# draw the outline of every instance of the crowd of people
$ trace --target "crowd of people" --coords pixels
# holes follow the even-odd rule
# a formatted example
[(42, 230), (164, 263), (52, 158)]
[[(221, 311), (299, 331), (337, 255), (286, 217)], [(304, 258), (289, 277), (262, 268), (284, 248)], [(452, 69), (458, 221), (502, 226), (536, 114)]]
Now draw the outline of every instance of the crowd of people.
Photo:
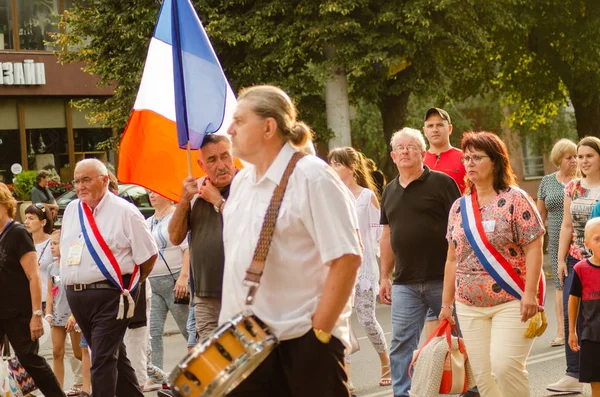
[[(206, 176), (185, 178), (177, 204), (152, 191), (149, 196), (156, 213), (146, 221), (136, 207), (117, 196), (116, 179), (99, 160), (85, 159), (76, 164), (73, 183), (78, 197), (65, 208), (60, 232), (52, 229), (56, 202), (45, 193), (45, 174), (38, 174), (36, 202), (25, 209), (24, 226), (14, 222), (16, 203), (7, 187), (0, 184), (0, 301), (0, 337), (9, 339), (20, 362), (46, 397), (64, 396), (64, 360), (67, 356), (76, 379), (66, 395), (141, 396), (144, 391), (163, 389), (163, 395), (171, 395), (164, 359), (163, 335), (167, 313), (171, 313), (190, 351), (210, 337), (219, 326), (250, 307), (280, 343), (228, 396), (257, 396), (348, 396), (353, 390), (350, 373), (353, 344), (349, 318), (353, 309), (381, 363), (380, 387), (392, 386), (394, 397), (408, 396), (412, 386), (409, 369), (422, 332), (429, 334), (444, 320), (456, 325), (464, 341), (476, 386), (463, 396), (526, 396), (530, 395), (526, 363), (536, 336), (544, 330), (543, 241), (547, 223), (548, 247), (556, 291), (553, 304), (560, 324), (550, 345), (566, 348), (566, 376), (547, 388), (557, 392), (582, 392), (582, 383), (591, 383), (593, 396), (600, 397), (600, 366), (593, 356), (600, 351), (600, 220), (589, 220), (600, 215), (600, 138), (586, 137), (577, 144), (563, 138), (555, 144), (550, 157), (558, 171), (542, 179), (536, 202), (517, 186), (506, 146), (499, 136), (488, 132), (465, 132), (459, 149), (451, 146), (452, 121), (444, 109), (432, 108), (425, 113), (423, 131), (405, 127), (391, 136), (391, 156), (399, 174), (387, 184), (373, 163), (351, 146), (332, 149), (325, 162), (314, 155), (311, 128), (298, 121), (296, 108), (286, 93), (274, 86), (257, 86), (241, 91), (228, 136), (206, 135), (199, 151), (199, 164)], [(274, 201), (280, 200), (267, 246), (268, 253), (258, 272), (251, 267)], [(391, 307), (392, 338), (390, 347), (376, 315), (377, 299)], [(53, 344), (53, 370), (37, 352), (43, 343)], [(257, 295), (248, 301), (249, 274), (253, 286)], [(237, 170), (233, 157), (244, 160), (249, 166)], [(48, 332), (51, 340), (39, 339)]]

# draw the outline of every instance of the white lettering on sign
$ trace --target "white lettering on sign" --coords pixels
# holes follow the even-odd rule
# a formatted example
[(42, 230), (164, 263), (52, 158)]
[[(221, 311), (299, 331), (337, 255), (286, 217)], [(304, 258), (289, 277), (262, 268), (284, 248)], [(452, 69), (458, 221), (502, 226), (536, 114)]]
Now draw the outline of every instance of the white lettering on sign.
[(24, 60), (23, 63), (17, 62), (14, 63), (10, 62), (0, 62), (0, 85), (46, 85), (45, 67), (44, 63), (37, 63), (32, 60)]

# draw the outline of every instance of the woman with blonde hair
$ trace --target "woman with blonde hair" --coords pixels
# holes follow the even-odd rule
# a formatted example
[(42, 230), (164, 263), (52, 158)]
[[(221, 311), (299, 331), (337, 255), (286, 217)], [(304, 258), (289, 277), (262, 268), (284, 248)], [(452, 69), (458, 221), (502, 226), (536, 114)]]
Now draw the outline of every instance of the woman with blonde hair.
[(576, 176), (577, 168), (577, 145), (568, 139), (560, 139), (554, 146), (550, 155), (551, 162), (559, 170), (546, 176), (541, 181), (538, 192), (537, 208), (545, 224), (547, 220), (548, 248), (555, 286), (555, 309), (557, 321), (557, 330), (556, 337), (550, 342), (551, 346), (561, 346), (565, 343), (564, 334), (563, 299), (562, 284), (558, 276), (558, 253), (559, 239), (564, 210), (564, 188)]
[[(341, 147), (330, 151), (327, 158), (328, 162), (356, 199), (356, 208), (359, 224), (359, 230), (363, 247), (363, 259), (355, 287), (354, 307), (358, 316), (359, 322), (366, 332), (370, 342), (378, 354), (381, 364), (381, 377), (379, 382), (380, 386), (391, 386), (390, 364), (384, 332), (376, 317), (376, 299), (379, 289), (379, 269), (376, 256), (379, 256), (379, 242), (382, 230), (379, 224), (380, 214), (380, 207), (376, 187), (370, 173), (367, 168), (364, 155), (351, 147)], [(347, 364), (351, 363), (349, 354), (346, 359)]]
[[(580, 261), (592, 255), (584, 244), (584, 235), (585, 225), (590, 218), (593, 208), (600, 199), (600, 139), (596, 137), (584, 137), (577, 145), (577, 156), (579, 169), (582, 177), (574, 179), (565, 186), (563, 221), (561, 227), (558, 252), (558, 277), (563, 289), (564, 340), (569, 339), (568, 314), (568, 301), (574, 273), (574, 266)], [(579, 382), (579, 352), (572, 351), (566, 342), (565, 349), (567, 366), (565, 376), (555, 383), (548, 385), (547, 390), (557, 392), (583, 392), (583, 384)], [(581, 316), (577, 323), (577, 331), (583, 321)]]

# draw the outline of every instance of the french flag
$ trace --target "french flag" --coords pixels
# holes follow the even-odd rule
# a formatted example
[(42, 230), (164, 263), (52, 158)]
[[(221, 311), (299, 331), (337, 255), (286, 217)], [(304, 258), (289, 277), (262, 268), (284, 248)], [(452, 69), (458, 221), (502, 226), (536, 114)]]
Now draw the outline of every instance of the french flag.
[[(119, 150), (118, 178), (121, 182), (138, 184), (156, 192), (174, 201), (179, 201), (182, 182), (188, 175), (188, 162), (185, 148), (198, 149), (201, 145), (205, 135), (210, 133), (225, 134), (236, 106), (236, 100), (202, 24), (189, 0), (163, 0), (154, 34), (151, 40), (141, 82), (132, 114), (124, 133)], [(192, 154), (193, 175), (198, 177), (203, 174), (196, 162), (198, 155), (195, 149)]]

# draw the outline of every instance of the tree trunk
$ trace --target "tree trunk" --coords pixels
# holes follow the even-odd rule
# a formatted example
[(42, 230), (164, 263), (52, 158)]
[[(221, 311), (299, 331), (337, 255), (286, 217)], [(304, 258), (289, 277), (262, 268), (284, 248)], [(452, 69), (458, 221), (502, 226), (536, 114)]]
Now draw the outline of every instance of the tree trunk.
[[(350, 122), (350, 108), (348, 96), (348, 85), (346, 71), (342, 66), (339, 65), (332, 68), (332, 78), (326, 82), (325, 89), (326, 112), (328, 128), (335, 134), (329, 141), (329, 150), (337, 147), (352, 146)], [(335, 58), (335, 48), (327, 44), (324, 49), (325, 56), (331, 59)]]
[[(383, 95), (378, 105), (382, 116), (384, 137), (386, 142), (386, 146), (391, 152), (390, 141), (393, 133), (401, 129), (404, 125), (408, 116), (408, 102), (410, 95), (410, 91), (404, 91), (396, 95)], [(380, 165), (382, 170), (387, 177), (388, 181), (397, 175), (398, 171), (390, 156), (386, 156), (386, 163)]]
[(346, 146), (352, 146), (351, 137), (350, 119), (347, 77), (345, 73), (335, 73), (332, 79), (327, 81), (325, 89), (327, 124), (328, 128), (334, 132), (335, 136), (329, 140), (329, 149)]
[(600, 137), (600, 129), (598, 126), (600, 119), (600, 93), (596, 92), (590, 93), (586, 93), (575, 90), (570, 90), (570, 98), (574, 108), (575, 112), (577, 133), (580, 139), (586, 136), (593, 136)]

